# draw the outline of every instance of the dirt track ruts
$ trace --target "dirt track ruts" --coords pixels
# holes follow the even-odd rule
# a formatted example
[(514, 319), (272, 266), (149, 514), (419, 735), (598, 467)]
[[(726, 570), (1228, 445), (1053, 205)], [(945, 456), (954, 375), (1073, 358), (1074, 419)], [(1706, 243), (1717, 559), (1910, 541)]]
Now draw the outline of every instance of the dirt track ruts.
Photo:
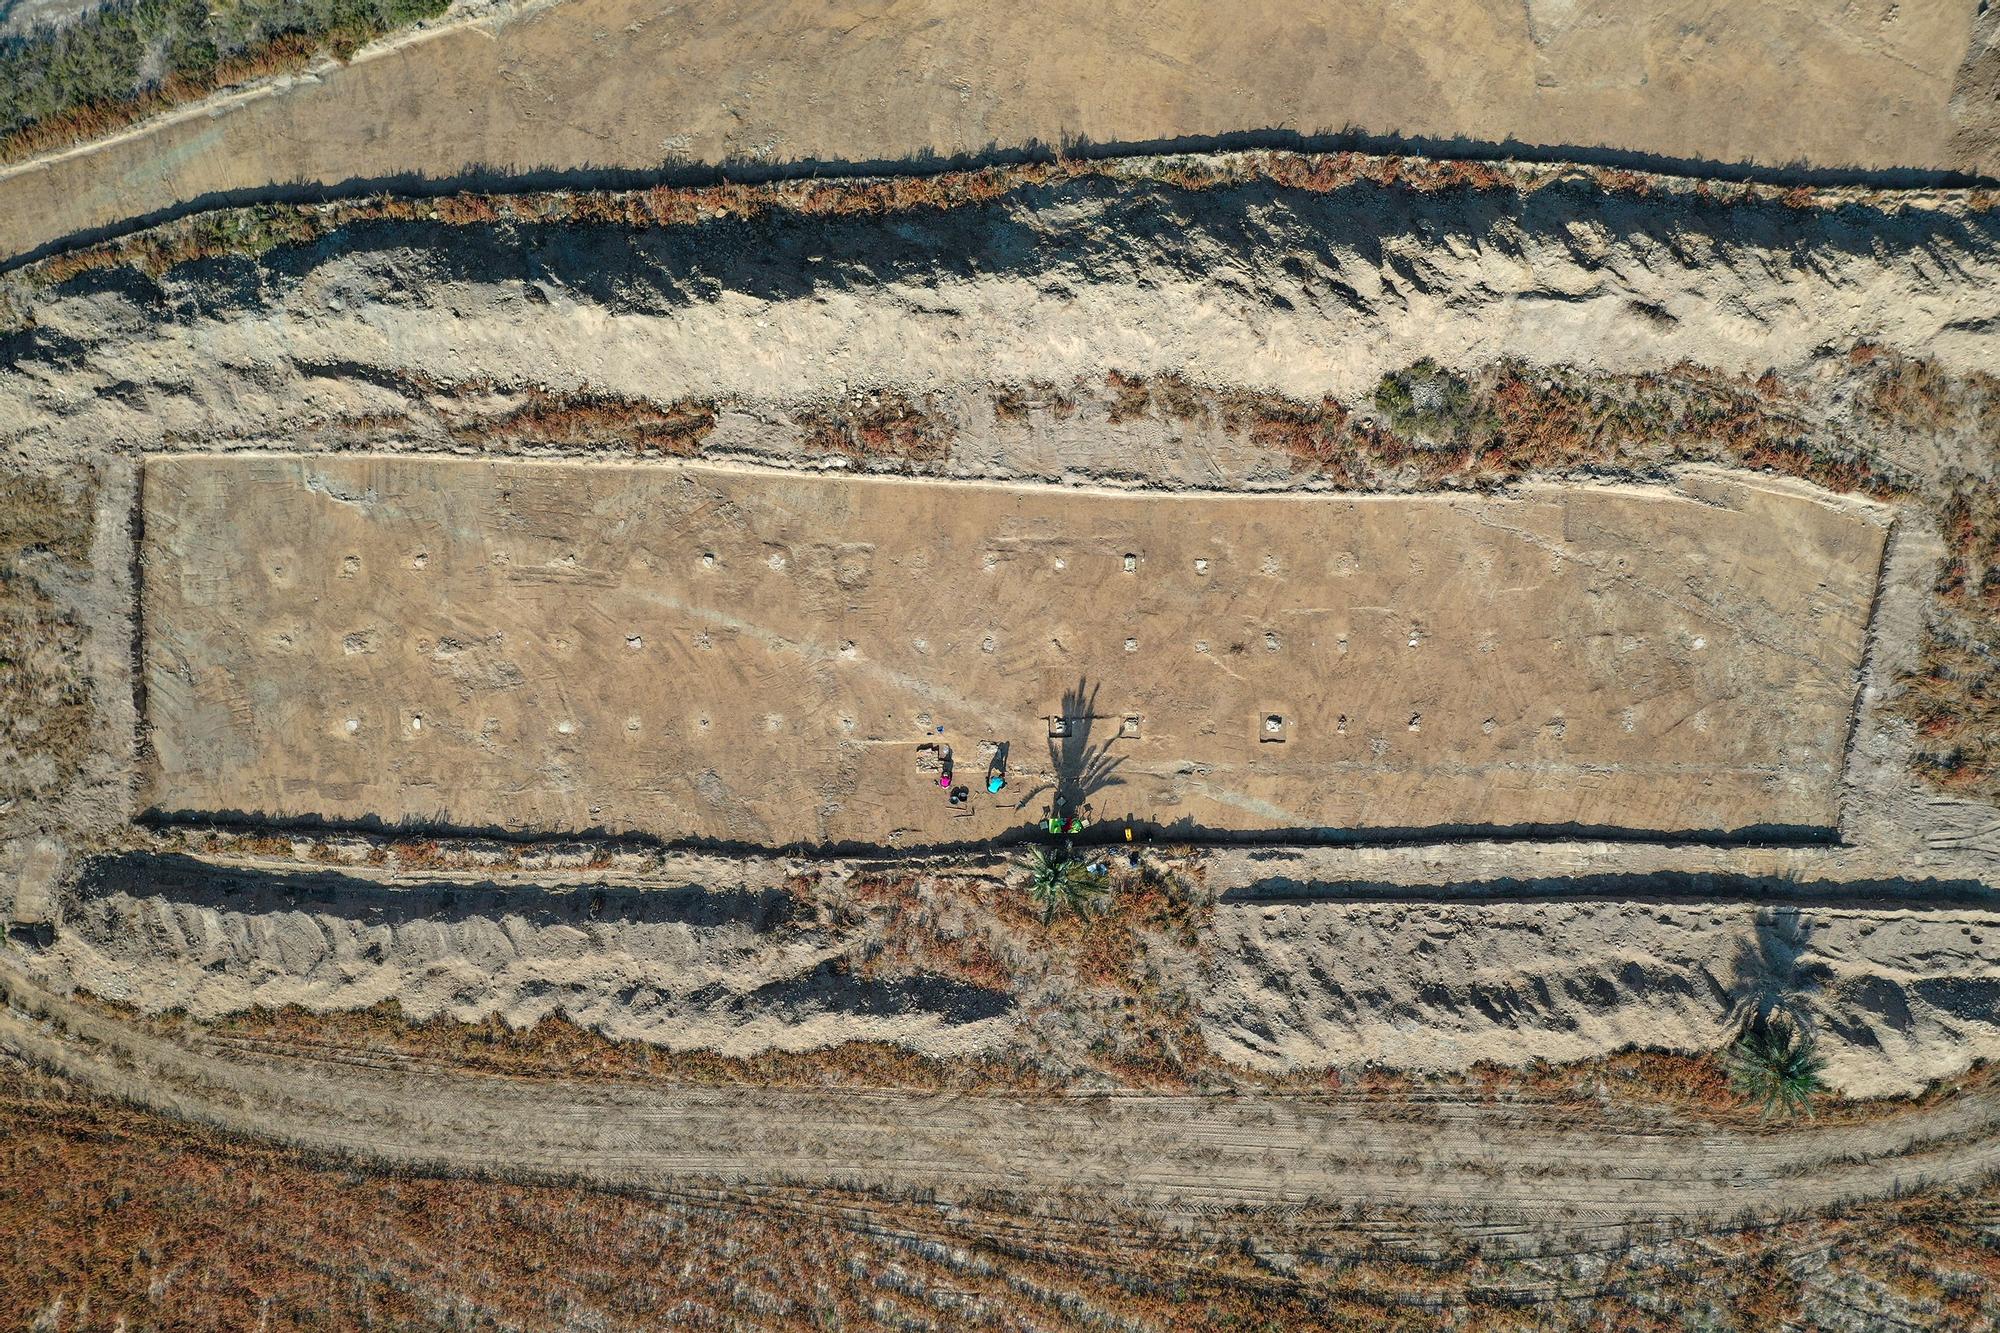
[(1635, 1221), (1713, 1221), (1778, 1213), (1979, 1180), (2000, 1169), (2000, 1095), (1981, 1090), (1877, 1120), (1771, 1129), (1581, 1127), (1564, 1107), (1476, 1102), (1448, 1097), (1117, 1094), (1031, 1099), (953, 1094), (563, 1084), (460, 1073), (385, 1059), (309, 1056), (203, 1038), (184, 1044), (134, 1028), (47, 992), (12, 965), (0, 965), (0, 1045), (100, 1091), (215, 1127), (395, 1166), (649, 1189), (703, 1179), (744, 1186), (831, 1185), (969, 1198), (994, 1191), (1052, 1192), (1189, 1218), (1231, 1208), (1310, 1204), (1460, 1210), (1536, 1232)]

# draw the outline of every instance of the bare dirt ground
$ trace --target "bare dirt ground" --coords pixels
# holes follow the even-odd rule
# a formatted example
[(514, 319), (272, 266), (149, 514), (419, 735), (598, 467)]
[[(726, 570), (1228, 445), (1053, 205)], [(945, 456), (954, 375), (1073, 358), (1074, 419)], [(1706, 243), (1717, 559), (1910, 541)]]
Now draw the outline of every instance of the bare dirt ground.
[[(1717, 1048), (1750, 1015), (1791, 1017), (1818, 1032), (1829, 1084), (1854, 1097), (1904, 1094), (1956, 1073), (2000, 1041), (1992, 1001), (2000, 982), (2000, 915), (1976, 886), (1939, 880), (1798, 882), (1798, 874), (1586, 875), (1544, 867), (1551, 880), (1396, 886), (1321, 879), (1283, 900), (1226, 888), (1189, 918), (1193, 934), (1147, 927), (1138, 953), (1083, 984), (1095, 1002), (1065, 1001), (1062, 951), (1101, 943), (1050, 936), (1004, 906), (1022, 891), (1004, 866), (934, 867), (884, 901), (864, 868), (846, 880), (809, 861), (746, 862), (680, 855), (649, 871), (404, 872), (297, 861), (172, 855), (107, 858), (89, 872), (36, 974), (153, 1012), (180, 1011), (208, 1021), (259, 1007), (347, 1013), (393, 1000), (405, 1016), (526, 1026), (555, 1015), (619, 1038), (740, 1057), (882, 1040), (939, 1060), (979, 1054), (1073, 1069), (1090, 1084), (1088, 1048), (1120, 1039), (1116, 1007), (1134, 1001), (1188, 1017), (1220, 1065), (1193, 1071), (1204, 1082), (1240, 1077), (1230, 1069), (1286, 1074), (1371, 1067), (1454, 1072), (1487, 1060), (1573, 1061), (1629, 1047), (1694, 1053)], [(810, 895), (772, 887), (815, 870), (824, 878)], [(1241, 856), (1231, 852), (1201, 864), (1209, 876)]]
[(1649, 9), (1609, 0), (1434, 0), (1337, 5), (1049, 2), (994, 7), (969, 0), (879, 0), (833, 9), (805, 0), (691, 7), (650, 0), (575, 0), (447, 29), (320, 75), (225, 98), (98, 144), (0, 171), (0, 257), (195, 202), (425, 181), (653, 170), (671, 163), (862, 164), (1081, 140), (1142, 145), (1246, 131), (1341, 132), (1440, 144), (1501, 145), (1764, 167), (1996, 170), (1990, 135), (1993, 17), (1957, 0), (1829, 6), (1714, 0)]
[(1865, 504), (1698, 472), (1664, 488), (1528, 488), (1495, 499), (1175, 496), (790, 475), (679, 464), (626, 467), (235, 455), (152, 459), (145, 468), (144, 612), (155, 809), (549, 834), (598, 829), (761, 846), (985, 844), (1078, 813), (1177, 835), (1334, 829), (1353, 837), (1429, 828), (1609, 828), (1667, 834), (1829, 836), (1885, 529)]
[[(1412, 168), (1256, 157), (973, 181), (966, 208), (884, 192), (850, 213), (743, 192), (450, 207), (237, 214), (5, 280), (0, 429), (9, 468), (36, 478), (88, 467), (74, 531), (9, 535), (76, 639), (54, 675), (84, 680), (86, 759), (0, 811), (11, 885), (0, 1041), (112, 1095), (366, 1163), (650, 1189), (856, 1187), (965, 1204), (997, 1190), (1132, 1207), (1179, 1228), (1242, 1205), (1285, 1220), (1329, 1207), (1529, 1248), (1584, 1234), (1622, 1255), (1642, 1222), (1688, 1228), (1985, 1179), (2000, 1165), (2000, 1107), (1986, 1083), (1783, 1128), (1755, 1125), (1706, 1055), (1708, 1108), (1637, 1111), (1594, 1088), (1557, 1102), (1470, 1092), (1482, 1061), (1598, 1055), (1635, 1044), (1709, 1053), (1751, 1015), (1789, 1016), (1814, 1035), (1840, 1092), (1909, 1092), (1993, 1053), (1998, 833), (1988, 791), (1977, 707), (2000, 558), (1979, 503), (1995, 473), (1995, 215), (1970, 192), (1723, 197), (1682, 184), (1479, 172), (1402, 185)], [(329, 756), (365, 697), (335, 677), (247, 666), (308, 640), (344, 670), (365, 609), (338, 586), (350, 555), (402, 621), (452, 621), (383, 647), (435, 717), (500, 717), (452, 665), (497, 629), (551, 640), (503, 659), (561, 679), (554, 641), (598, 604), (597, 658), (642, 663), (661, 633), (603, 587), (506, 624), (489, 552), (532, 539), (534, 564), (597, 570), (637, 570), (678, 591), (705, 569), (663, 497), (614, 479), (754, 474), (829, 535), (850, 542), (872, 489), (927, 497), (914, 533), (867, 539), (905, 563), (940, 529), (957, 553), (989, 550), (944, 497), (974, 488), (1015, 496), (1094, 559), (1080, 628), (1175, 717), (1212, 702), (1144, 656), (1106, 590), (1244, 566), (1243, 626), (1268, 629), (1261, 556), (1350, 552), (1358, 570), (1493, 553), (1442, 528), (1260, 536), (1236, 512), (1358, 512), (1357, 487), (1390, 513), (1509, 518), (1565, 550), (1643, 532), (1596, 569), (1535, 576), (1527, 613), (1614, 629), (1640, 616), (1650, 675), (1674, 681), (1683, 611), (1727, 671), (1698, 687), (1740, 709), (1741, 754), (1777, 760), (1823, 845), (1546, 839), (1111, 851), (1112, 909), (1044, 922), (1027, 902), (1018, 858), (740, 856), (643, 842), (511, 843), (146, 822), (167, 784), (203, 782), (189, 737), (248, 734), (237, 713), (309, 708)], [(837, 565), (744, 505), (713, 527), (727, 595), (693, 605), (799, 639), (814, 597), (847, 611)], [(603, 673), (642, 705), (572, 692), (503, 791), (555, 788), (565, 720), (593, 729), (681, 706), (676, 680)], [(992, 627), (1040, 623), (1036, 596), (988, 607), (906, 579), (894, 601), (935, 614), (968, 662)], [(365, 763), (326, 773), (298, 746), (248, 786), (258, 807), (377, 780)], [(140, 503), (138, 477), (266, 468), (271, 514), (219, 483), (198, 505)], [(180, 638), (182, 658), (240, 661), (238, 688), (201, 696), (147, 653)], [(503, 1058), (555, 1033), (609, 1066), (566, 1079)], [(1389, 641), (1367, 686), (1387, 702), (1433, 683)], [(1634, 681), (1584, 656), (1615, 748)], [(1011, 726), (1046, 727), (1040, 679), (995, 687)], [(493, 499), (494, 477), (562, 477), (531, 515)], [(1201, 514), (1181, 532), (1109, 521), (1106, 505)], [(811, 694), (789, 686), (783, 706), (733, 701), (746, 721), (810, 713)], [(424, 810), (422, 789), (381, 784), (354, 807)], [(417, 517), (381, 536), (360, 509), (388, 495)], [(1644, 733), (1677, 764), (1709, 753), (1679, 732)], [(1470, 742), (1415, 705), (1420, 746)], [(1443, 1096), (1380, 1069), (1459, 1071)], [(627, 541), (584, 544), (598, 515), (624, 514)], [(1420, 584), (1388, 578), (1359, 605), (1393, 605)], [(1198, 639), (1187, 605), (1165, 599), (1155, 619)], [(1941, 701), (1942, 720), (1904, 708), (1915, 679)], [(484, 502), (423, 477), (482, 475)], [(1266, 700), (1209, 691), (1254, 722)], [(1317, 583), (1283, 605), (1342, 606)]]
[(1047, 1099), (770, 1090), (541, 1085), (529, 1080), (469, 1078), (438, 1069), (382, 1067), (364, 1053), (334, 1059), (151, 1037), (45, 993), (7, 966), (0, 1032), (9, 1049), (113, 1095), (132, 1095), (179, 1116), (375, 1162), (422, 1169), (505, 1170), (513, 1176), (645, 1187), (698, 1177), (737, 1183), (872, 1187), (962, 1200), (997, 1191), (1092, 1198), (1194, 1219), (1215, 1208), (1320, 1203), (1477, 1208), (1492, 1240), (1507, 1231), (1527, 1240), (1639, 1220), (1703, 1220), (1808, 1208), (1985, 1177), (2000, 1166), (2000, 1102), (1982, 1092), (1878, 1121), (1767, 1131), (1578, 1125), (1573, 1112), (1404, 1098), (1224, 1097), (1134, 1094)]
[[(1216, 491), (1326, 491), (1340, 441), (1388, 441), (1365, 485), (1408, 492), (1430, 485), (1448, 420), (1415, 417), (1412, 445), (1393, 442), (1373, 390), (1426, 354), (1473, 374), (1526, 346), (1543, 358), (1503, 372), (1527, 431), (1592, 402), (1592, 451), (1550, 454), (1548, 480), (1607, 502), (1618, 490), (1565, 462), (1655, 483), (1681, 439), (1783, 429), (1834, 462), (1859, 455), (1924, 495), (1993, 467), (1978, 411), (1941, 395), (1987, 366), (1995, 304), (1993, 218), (1950, 193), (1847, 200), (1838, 209), (1560, 184), (1421, 192), (1367, 181), (1316, 192), (1250, 181), (1201, 190), (1152, 175), (1026, 186), (961, 210), (912, 209), (891, 219), (704, 211), (686, 224), (354, 222), (313, 245), (217, 254), (161, 269), (118, 263), (56, 282), (15, 281), (0, 425), (16, 467), (41, 471), (101, 458), (106, 497), (90, 523), (91, 572), (63, 585), (87, 632), (97, 766), (65, 796), (0, 812), (10, 833), (69, 840), (73, 872), (131, 843), (146, 767), (131, 676), (136, 455), (270, 449), (524, 456), (601, 463), (661, 449), (809, 475), (862, 472), (1125, 490), (1121, 503), (1182, 503)], [(1553, 892), (1530, 931), (1491, 929), (1478, 905), (1454, 906), (1445, 924), (1473, 951), (1536, 979), (1574, 921), (1589, 947), (1546, 1002), (1526, 979), (1520, 1028), (1484, 1024), (1447, 956), (1411, 948), (1384, 970), (1379, 910), (1345, 906), (1300, 924), (1315, 941), (1286, 963), (1378, 972), (1408, 1013), (1461, 1037), (1390, 1042), (1380, 1026), (1345, 1020), (1337, 986), (1318, 1009), (1257, 969), (1266, 940), (1228, 915), (1376, 881), (1452, 887), (1475, 905), (1493, 881), (1616, 874), (1711, 875), (1740, 900), (1784, 902), (1788, 875), (1829, 885), (1903, 880), (1891, 898), (1992, 874), (1991, 808), (1920, 792), (1908, 771), (1912, 728), (1888, 706), (1919, 655), (1943, 546), (1931, 512), (1890, 497), (1899, 521), (1838, 797), (1840, 842), (1820, 857), (1668, 846), (1438, 844), (1329, 858), (1291, 849), (1210, 857), (1231, 941), (1230, 986), (1297, 1008), (1320, 1050), (1257, 1036), (1230, 992), (1202, 993), (1200, 968), (1146, 927), (1146, 946), (1093, 980), (1059, 968), (992, 905), (1019, 899), (1018, 882), (992, 875), (960, 892), (924, 879), (860, 910), (865, 924), (794, 948), (722, 921), (690, 927), (644, 893), (718, 877), (717, 867), (610, 860), (622, 907), (592, 922), (584, 892), (545, 912), (527, 899), (561, 885), (529, 880), (510, 898), (412, 880), (392, 865), (359, 912), (270, 883), (229, 902), (215, 870), (169, 885), (156, 869), (104, 880), (56, 926), (51, 979), (213, 1015), (269, 1002), (351, 1011), (393, 996), (420, 1012), (528, 1020), (554, 1013), (645, 1040), (755, 1051), (873, 1038), (946, 1054), (1007, 1049), (1025, 1033), (1052, 1033), (1036, 1058), (1109, 1080), (1092, 1049), (1140, 1050), (1126, 1005), (1160, 992), (1268, 1068), (1400, 1059), (1453, 1063), (1635, 1040), (1708, 1044), (1741, 996), (1736, 964), (1756, 914), (1654, 923), (1643, 904), (1609, 916)], [(1988, 953), (1926, 936), (1912, 956), (1844, 954), (1818, 997), (1840, 1087), (1906, 1089), (1981, 1054), (1985, 1029), (1949, 989), (1990, 984)], [(1882, 407), (1904, 356), (1925, 358), (1912, 406)], [(612, 659), (644, 657), (616, 632)], [(454, 614), (482, 611), (478, 584)]]

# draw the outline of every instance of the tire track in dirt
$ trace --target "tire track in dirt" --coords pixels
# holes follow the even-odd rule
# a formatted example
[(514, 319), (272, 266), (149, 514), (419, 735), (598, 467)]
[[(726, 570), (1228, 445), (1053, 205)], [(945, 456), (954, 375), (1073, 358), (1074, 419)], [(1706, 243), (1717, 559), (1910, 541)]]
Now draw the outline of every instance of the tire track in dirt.
[(1551, 1234), (1639, 1220), (1705, 1222), (1779, 1213), (1978, 1180), (2000, 1169), (2000, 1096), (1982, 1091), (1877, 1120), (1765, 1130), (1579, 1124), (1573, 1107), (1479, 1103), (1438, 1097), (1124, 1094), (1029, 1098), (953, 1094), (563, 1084), (253, 1050), (225, 1041), (179, 1042), (148, 1034), (48, 992), (11, 966), (0, 965), (0, 1045), (91, 1087), (192, 1121), (405, 1169), (463, 1171), (651, 1190), (704, 1179), (747, 1188), (841, 1186), (964, 1200), (1009, 1190), (1097, 1201), (1183, 1219), (1314, 1205), (1464, 1211), (1507, 1233)]

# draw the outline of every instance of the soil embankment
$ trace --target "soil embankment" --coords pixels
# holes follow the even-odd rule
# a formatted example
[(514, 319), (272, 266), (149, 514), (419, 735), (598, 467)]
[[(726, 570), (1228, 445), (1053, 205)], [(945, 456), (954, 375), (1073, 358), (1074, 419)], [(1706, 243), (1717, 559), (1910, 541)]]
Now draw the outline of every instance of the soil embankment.
[(692, 7), (655, 0), (570, 0), (445, 29), (316, 76), (218, 99), (105, 141), (0, 172), (0, 258), (202, 203), (473, 181), (593, 181), (684, 164), (746, 164), (754, 170), (885, 164), (1075, 142), (1140, 146), (1253, 132), (1358, 135), (1362, 141), (1618, 161), (1868, 171), (1995, 172), (1984, 50), (1997, 21), (1956, 0), (1842, 7), (1713, 0), (1652, 10), (1611, 0), (1371, 0), (1363, 5), (1080, 3), (1064, 0), (997, 6), (970, 0), (903, 0), (835, 12), (811, 0)]
[(1195, 1067), (1204, 1082), (1371, 1066), (1455, 1073), (1481, 1062), (1571, 1061), (1632, 1047), (1692, 1053), (1716, 1049), (1750, 1015), (1792, 1018), (1816, 1034), (1830, 1086), (1855, 1097), (1912, 1093), (2000, 1047), (2000, 916), (1989, 895), (1937, 884), (1855, 886), (1856, 901), (1771, 901), (1768, 885), (1707, 875), (1699, 903), (1604, 877), (1497, 899), (1471, 884), (1423, 897), (1272, 902), (1222, 902), (1200, 912), (1193, 932), (1144, 931), (1137, 955), (1103, 975), (1070, 978), (1060, 965), (1076, 950), (1104, 953), (1107, 930), (1058, 939), (1006, 907), (1022, 890), (999, 879), (911, 878), (906, 897), (883, 898), (864, 875), (816, 889), (817, 906), (774, 889), (787, 863), (745, 869), (738, 885), (714, 857), (694, 860), (675, 876), (382, 879), (358, 870), (249, 868), (178, 855), (98, 862), (40, 967), (43, 975), (152, 1012), (182, 1011), (207, 1020), (260, 1007), (355, 1012), (393, 999), (403, 1016), (528, 1024), (555, 1015), (619, 1038), (745, 1057), (876, 1040), (937, 1059), (977, 1055), (1075, 1067), (1093, 1085), (1086, 1050), (1118, 1039), (1117, 1007), (1135, 1002), (1190, 1016), (1212, 1061)]
[(645, 1188), (698, 1177), (734, 1184), (815, 1184), (883, 1188), (959, 1200), (995, 1190), (1113, 1202), (1193, 1218), (1219, 1207), (1329, 1203), (1481, 1209), (1490, 1241), (1633, 1221), (1710, 1220), (1782, 1213), (1983, 1178), (2000, 1165), (2000, 1103), (1983, 1091), (1879, 1120), (1768, 1131), (1580, 1125), (1573, 1109), (1404, 1097), (1186, 1096), (1151, 1094), (1042, 1099), (917, 1094), (595, 1086), (472, 1077), (378, 1062), (184, 1045), (141, 1033), (43, 992), (10, 968), (0, 971), (0, 1043), (71, 1078), (197, 1121), (385, 1164)]

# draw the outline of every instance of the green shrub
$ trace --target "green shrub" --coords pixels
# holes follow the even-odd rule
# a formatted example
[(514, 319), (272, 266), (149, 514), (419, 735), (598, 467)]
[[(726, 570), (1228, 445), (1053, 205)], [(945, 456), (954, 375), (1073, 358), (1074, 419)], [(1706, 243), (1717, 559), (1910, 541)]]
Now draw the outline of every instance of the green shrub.
[(1442, 368), (1427, 358), (1399, 371), (1384, 376), (1373, 391), (1374, 404), (1399, 434), (1418, 436), (1439, 443), (1460, 440), (1470, 432), (1479, 419), (1471, 387), (1465, 379)]
[(209, 35), (209, 12), (205, 0), (118, 0), (74, 22), (0, 42), (0, 132), (9, 133), (36, 122), (62, 115), (85, 105), (125, 99), (174, 75), (198, 75), (215, 67), (218, 53)]
[(1060, 912), (1068, 911), (1080, 916), (1088, 914), (1109, 892), (1109, 880), (1104, 874), (1092, 871), (1082, 860), (1068, 854), (1046, 849), (1037, 849), (1031, 853), (1029, 895), (1039, 907), (1045, 922)]
[(1825, 1061), (1817, 1054), (1812, 1039), (1788, 1023), (1758, 1020), (1742, 1033), (1725, 1059), (1733, 1087), (1742, 1096), (1760, 1102), (1765, 1117), (1781, 1111), (1791, 1116), (1810, 1115), (1812, 1098), (1826, 1090), (1821, 1075)]

